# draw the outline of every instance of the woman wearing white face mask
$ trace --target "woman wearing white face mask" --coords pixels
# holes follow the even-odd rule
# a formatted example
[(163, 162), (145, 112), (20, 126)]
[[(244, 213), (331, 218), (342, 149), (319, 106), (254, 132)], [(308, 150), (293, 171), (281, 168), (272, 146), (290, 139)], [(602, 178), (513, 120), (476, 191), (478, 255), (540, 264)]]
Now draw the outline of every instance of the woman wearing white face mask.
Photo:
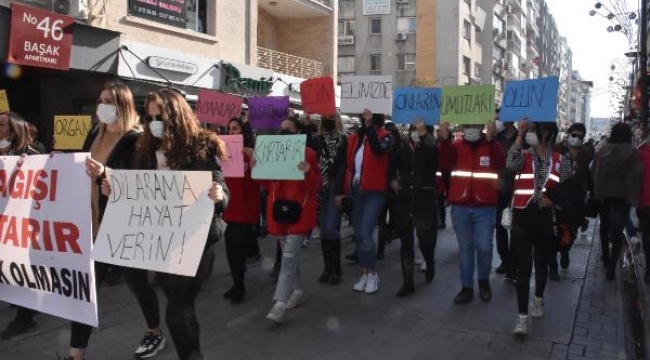
[[(86, 161), (87, 172), (98, 186), (91, 186), (91, 199), (93, 238), (96, 236), (104, 209), (107, 202), (107, 197), (100, 195), (100, 188), (101, 180), (104, 176), (105, 165), (109, 165), (125, 156), (119, 152), (114, 151), (118, 142), (136, 139), (139, 130), (138, 117), (132, 93), (127, 86), (119, 82), (108, 82), (103, 87), (98, 100), (96, 115), (99, 121), (87, 137), (82, 148), (82, 152), (90, 152), (91, 156)], [(84, 324), (72, 322), (69, 358), (68, 356), (63, 360), (83, 360), (92, 330), (91, 326)], [(98, 289), (105, 280), (108, 282), (109, 269), (114, 267), (95, 261), (95, 282)], [(128, 283), (130, 278), (125, 274)]]
[[(554, 219), (553, 204), (545, 194), (546, 190), (551, 188), (572, 175), (568, 159), (553, 151), (552, 147), (558, 132), (556, 123), (530, 123), (522, 119), (519, 123), (517, 138), (508, 153), (507, 168), (517, 173), (515, 178), (514, 195), (512, 202), (513, 214), (511, 237), (515, 264), (517, 270), (516, 283), (519, 314), (514, 331), (516, 335), (527, 335), (530, 326), (528, 311), (530, 284), (533, 262), (535, 267), (535, 291), (531, 315), (534, 319), (544, 317), (544, 293), (548, 275), (548, 265), (552, 244), (557, 242), (554, 230)], [(527, 151), (522, 148), (524, 140), (530, 147)]]

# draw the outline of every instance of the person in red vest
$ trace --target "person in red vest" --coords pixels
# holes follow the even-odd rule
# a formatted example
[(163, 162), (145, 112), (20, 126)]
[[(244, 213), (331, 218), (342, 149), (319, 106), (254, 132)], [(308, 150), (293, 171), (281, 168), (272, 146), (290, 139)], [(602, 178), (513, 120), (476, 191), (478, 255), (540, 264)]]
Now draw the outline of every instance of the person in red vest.
[[(558, 126), (554, 123), (531, 123), (521, 119), (518, 128), (518, 134), (515, 142), (508, 152), (507, 169), (516, 172), (512, 208), (511, 238), (516, 269), (516, 285), (519, 314), (514, 331), (516, 335), (527, 335), (530, 325), (528, 312), (529, 306), (530, 279), (532, 271), (534, 254), (535, 278), (535, 295), (533, 301), (533, 309), (529, 315), (534, 318), (544, 317), (544, 292), (549, 273), (548, 266), (552, 247), (558, 244), (555, 228), (556, 212), (552, 202), (545, 194), (546, 190), (571, 177), (572, 173), (569, 159), (552, 150), (558, 133)], [(524, 140), (529, 147), (527, 151), (523, 149)]]
[[(300, 277), (300, 254), (305, 237), (316, 227), (318, 195), (322, 186), (322, 181), (316, 152), (306, 146), (304, 161), (297, 164), (297, 168), (304, 173), (304, 180), (271, 180), (261, 181), (262, 187), (268, 192), (267, 201), (267, 220), (269, 236), (279, 241), (282, 247), (282, 262), (273, 300), (274, 304), (266, 318), (277, 323), (283, 322), (285, 315), (285, 310), (295, 308), (303, 302), (303, 294)], [(290, 117), (282, 121), (279, 134), (289, 136), (301, 133), (301, 125), (298, 119)], [(255, 166), (255, 158), (250, 165)]]
[(260, 185), (251, 178), (251, 172), (250, 163), (253, 151), (255, 138), (249, 123), (239, 118), (232, 118), (228, 124), (228, 135), (243, 134), (244, 148), (243, 152), (245, 167), (244, 177), (240, 178), (225, 177), (225, 181), (230, 191), (231, 200), (230, 205), (223, 214), (223, 219), (228, 224), (224, 234), (227, 258), (234, 284), (230, 289), (223, 294), (224, 298), (229, 299), (234, 304), (241, 303), (246, 292), (244, 282), (247, 256), (252, 244), (257, 241), (253, 227), (259, 223), (260, 199)]
[(462, 288), (453, 300), (457, 304), (465, 304), (473, 300), (475, 257), (478, 264), (478, 279), (480, 299), (486, 303), (493, 296), (488, 279), (492, 269), (493, 249), (493, 236), (495, 228), (496, 208), (498, 201), (498, 173), (505, 167), (505, 155), (502, 147), (494, 138), (496, 130), (493, 122), (487, 125), (485, 134), (482, 134), (483, 125), (465, 125), (463, 129), (464, 135), (462, 139), (452, 142), (448, 123), (440, 123), (440, 139), (439, 146), (440, 168), (451, 170), (451, 184), (447, 200), (453, 206), (451, 214), (460, 252), (460, 259), (459, 263)]
[[(384, 129), (384, 114), (372, 114), (367, 108), (362, 115), (363, 125), (349, 137), (347, 156), (346, 178), (344, 185), (343, 193), (350, 196), (352, 204), (352, 219), (356, 251), (362, 271), (362, 276), (352, 289), (372, 295), (379, 289), (379, 278), (376, 271), (376, 253), (373, 235), (381, 212), (386, 200), (388, 185), (389, 152), (394, 141), (389, 132)], [(339, 207), (345, 195), (338, 195), (335, 200)]]

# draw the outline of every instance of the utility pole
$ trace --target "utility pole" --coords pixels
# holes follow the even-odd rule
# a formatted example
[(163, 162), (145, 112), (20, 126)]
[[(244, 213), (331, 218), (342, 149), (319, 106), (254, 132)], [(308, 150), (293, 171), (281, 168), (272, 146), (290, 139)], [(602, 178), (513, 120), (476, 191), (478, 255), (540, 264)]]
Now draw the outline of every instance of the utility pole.
[(645, 131), (647, 132), (649, 128), (648, 108), (649, 92), (649, 82), (647, 70), (648, 60), (648, 51), (647, 47), (648, 33), (648, 4), (647, 0), (641, 0), (640, 19), (640, 61), (639, 65), (641, 72), (641, 100), (640, 119), (641, 123), (645, 125)]

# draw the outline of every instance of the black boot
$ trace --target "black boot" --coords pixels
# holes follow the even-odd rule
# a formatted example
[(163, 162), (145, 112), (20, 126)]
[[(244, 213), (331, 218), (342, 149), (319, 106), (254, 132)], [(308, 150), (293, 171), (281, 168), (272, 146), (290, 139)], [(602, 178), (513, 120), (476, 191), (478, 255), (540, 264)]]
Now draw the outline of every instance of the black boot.
[(282, 259), (282, 250), (281, 246), (279, 242), (277, 242), (276, 247), (276, 254), (275, 261), (273, 267), (273, 269), (270, 275), (272, 278), (276, 279), (280, 276), (279, 275), (281, 269)]
[(340, 284), (342, 280), (341, 255), (341, 239), (329, 241), (330, 251), (330, 273), (329, 284), (333, 286)]
[(558, 263), (556, 257), (557, 255), (554, 253), (552, 257), (549, 261), (548, 268), (549, 266), (549, 279), (553, 281), (560, 281), (560, 278), (558, 270)]
[(567, 250), (562, 250), (560, 253), (560, 265), (562, 268), (563, 269), (568, 269), (570, 262), (569, 251)]
[(387, 243), (390, 236), (390, 230), (385, 226), (380, 226), (378, 230), (378, 239), (377, 256), (377, 260), (383, 260), (385, 256), (385, 248)]
[(412, 250), (410, 254), (408, 254), (403, 249), (401, 252), (401, 263), (403, 279), (403, 284), (397, 293), (397, 297), (404, 297), (413, 293), (414, 293), (414, 256)]
[(333, 240), (325, 239), (321, 238), (320, 243), (321, 241), (321, 246), (324, 264), (324, 271), (320, 276), (318, 280), (321, 283), (329, 283), (331, 274), (330, 263), (330, 256), (331, 258), (330, 251), (329, 246), (331, 245), (327, 244)]

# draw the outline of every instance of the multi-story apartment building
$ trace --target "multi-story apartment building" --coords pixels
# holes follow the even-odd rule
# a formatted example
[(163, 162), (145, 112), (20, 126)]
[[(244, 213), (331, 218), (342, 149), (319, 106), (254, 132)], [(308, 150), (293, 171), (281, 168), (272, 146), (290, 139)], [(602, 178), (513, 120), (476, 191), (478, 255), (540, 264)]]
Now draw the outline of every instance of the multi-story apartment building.
[(572, 91), (573, 87), (572, 82), (573, 84), (572, 52), (565, 37), (561, 37), (559, 44), (560, 67), (558, 72), (560, 84), (558, 95), (558, 125), (562, 128), (570, 126), (570, 123), (575, 122), (575, 113), (572, 113), (573, 103), (576, 99), (575, 92)]
[(530, 79), (536, 79), (539, 75), (538, 63), (540, 58), (540, 53), (538, 47), (538, 39), (540, 35), (540, 31), (537, 25), (537, 19), (539, 18), (540, 12), (539, 3), (535, 0), (521, 0), (526, 2), (526, 26), (525, 30), (526, 54), (526, 59), (522, 64), (523, 78)]
[(505, 75), (509, 66), (506, 62), (506, 49), (507, 45), (506, 36), (506, 27), (507, 11), (506, 0), (477, 0), (477, 4), (487, 12), (484, 31), (476, 32), (483, 50), (482, 59), (482, 65), (480, 77), (483, 83), (488, 84), (494, 84), (496, 93), (494, 98), (497, 102), (501, 101), (505, 80)]
[(339, 0), (338, 45), (338, 75), (354, 74), (361, 75), (393, 75), (393, 87), (434, 84), (436, 77), (436, 50), (435, 45), (437, 41), (435, 23), (436, 0), (361, 1), (347, 0)]
[(537, 21), (537, 26), (540, 32), (537, 42), (539, 54), (538, 64), (540, 77), (556, 76), (559, 75), (560, 62), (559, 49), (559, 44), (560, 36), (558, 28), (554, 18), (545, 0), (535, 0), (538, 2), (540, 11)]
[(106, 80), (118, 78), (128, 83), (140, 105), (145, 94), (162, 86), (172, 86), (185, 93), (188, 100), (195, 101), (199, 89), (208, 89), (245, 96), (258, 95), (289, 95), (292, 102), (299, 108), (299, 83), (305, 78), (336, 75), (338, 8), (338, 0), (286, 0), (266, 1), (244, 0), (159, 0), (154, 2), (138, 0), (106, 1), (0, 0), (0, 33), (10, 35), (0, 38), (0, 65), (7, 66), (11, 55), (7, 41), (19, 35), (10, 28), (12, 14), (11, 5), (15, 3), (61, 13), (75, 18), (70, 31), (72, 39), (69, 72), (34, 66), (12, 66), (11, 76), (0, 75), (0, 89), (6, 90), (12, 109), (22, 113), (39, 125), (45, 143), (50, 143), (54, 114), (93, 114), (99, 90)]
[[(439, 85), (459, 85), (489, 83), (493, 80), (490, 76), (485, 76), (483, 69), (484, 59), (483, 54), (485, 45), (491, 51), (493, 40), (492, 36), (484, 36), (480, 35), (486, 32), (491, 35), (493, 30), (485, 27), (492, 21), (493, 4), (488, 8), (482, 8), (482, 1), (458, 0), (438, 1), (437, 15), (437, 34), (445, 34), (437, 38), (437, 69)], [(490, 61), (486, 65), (491, 67)], [(488, 12), (491, 16), (488, 21)]]
[(525, 0), (507, 0), (507, 9), (506, 36), (507, 40), (506, 59), (508, 66), (506, 73), (506, 80), (517, 80), (524, 77), (523, 69), (527, 61), (526, 52), (526, 4)]

